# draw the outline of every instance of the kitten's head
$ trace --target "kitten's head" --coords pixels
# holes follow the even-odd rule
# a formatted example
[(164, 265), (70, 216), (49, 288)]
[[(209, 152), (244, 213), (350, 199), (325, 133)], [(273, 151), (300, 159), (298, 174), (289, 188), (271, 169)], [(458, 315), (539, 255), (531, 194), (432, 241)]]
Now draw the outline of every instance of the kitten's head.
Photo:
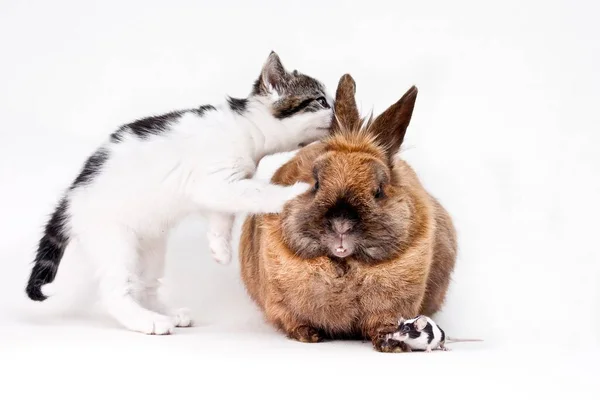
[(255, 82), (251, 96), (260, 98), (262, 102), (267, 104), (271, 111), (273, 116), (283, 124), (286, 132), (279, 133), (291, 135), (290, 139), (294, 139), (297, 145), (302, 146), (324, 137), (328, 134), (332, 122), (333, 112), (333, 99), (327, 92), (324, 85), (319, 81), (296, 70), (289, 72), (284, 68), (279, 57), (275, 52), (271, 52), (262, 69), (260, 76)]

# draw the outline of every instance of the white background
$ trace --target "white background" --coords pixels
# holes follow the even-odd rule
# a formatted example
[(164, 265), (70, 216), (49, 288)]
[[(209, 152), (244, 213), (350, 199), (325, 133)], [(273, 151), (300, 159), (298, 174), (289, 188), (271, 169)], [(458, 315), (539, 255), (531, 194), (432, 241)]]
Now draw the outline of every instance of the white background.
[[(599, 392), (600, 316), (598, 231), (600, 104), (600, 32), (597, 1), (388, 1), (351, 2), (149, 1), (1, 1), (0, 8), (0, 375), (8, 380), (0, 390), (19, 389), (8, 398), (29, 398), (35, 393), (96, 396), (132, 393), (134, 398), (183, 395), (212, 398), (206, 392), (274, 395), (278, 397), (367, 396), (419, 394), (528, 398), (551, 394), (595, 399)], [(47, 215), (93, 149), (118, 126), (139, 117), (223, 100), (223, 95), (246, 97), (269, 51), (276, 50), (286, 66), (320, 78), (333, 92), (341, 74), (351, 72), (357, 83), (357, 98), (362, 111), (380, 113), (415, 83), (421, 91), (401, 155), (413, 165), (425, 185), (451, 212), (459, 233), (460, 253), (446, 307), (437, 318), (450, 336), (484, 338), (483, 344), (454, 344), (452, 353), (379, 355), (365, 342), (335, 342), (310, 345), (291, 342), (265, 324), (240, 283), (237, 262), (225, 267), (216, 265), (208, 255), (203, 221), (191, 218), (172, 234), (168, 256), (168, 286), (179, 303), (193, 308), (197, 326), (168, 337), (148, 337), (126, 331), (102, 316), (70, 319), (54, 316), (25, 299), (23, 290), (34, 248)], [(281, 158), (264, 159), (260, 175), (266, 177), (279, 165)]]

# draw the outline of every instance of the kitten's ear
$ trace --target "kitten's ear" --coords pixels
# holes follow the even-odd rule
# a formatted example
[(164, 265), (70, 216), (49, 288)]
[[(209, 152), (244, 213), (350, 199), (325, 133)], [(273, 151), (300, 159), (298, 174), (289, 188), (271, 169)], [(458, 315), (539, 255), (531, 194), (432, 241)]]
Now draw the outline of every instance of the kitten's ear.
[(349, 74), (345, 74), (340, 78), (336, 92), (336, 95), (334, 107), (334, 116), (331, 128), (332, 133), (343, 128), (348, 130), (358, 127), (360, 121), (360, 117), (355, 99), (356, 85), (354, 80)]
[(428, 323), (427, 319), (423, 316), (419, 316), (416, 320), (414, 324), (417, 330), (417, 331), (421, 332), (426, 327)]
[(287, 79), (287, 73), (278, 55), (273, 51), (272, 51), (263, 66), (260, 79), (262, 88), (267, 92), (277, 91), (280, 95), (283, 90), (284, 83)]
[(391, 161), (399, 150), (404, 138), (406, 131), (411, 119), (418, 92), (417, 87), (413, 86), (402, 96), (400, 100), (391, 106), (374, 120), (370, 129), (376, 136), (379, 143), (385, 147)]

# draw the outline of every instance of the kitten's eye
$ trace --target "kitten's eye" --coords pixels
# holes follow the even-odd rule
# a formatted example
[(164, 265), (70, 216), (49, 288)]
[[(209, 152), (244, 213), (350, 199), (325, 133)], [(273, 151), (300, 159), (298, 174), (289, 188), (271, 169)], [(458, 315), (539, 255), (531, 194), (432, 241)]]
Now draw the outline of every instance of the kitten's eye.
[(376, 199), (380, 199), (384, 197), (384, 193), (382, 185), (380, 185), (378, 189), (376, 191), (374, 195), (374, 196)]
[(328, 105), (327, 101), (325, 97), (320, 97), (315, 100), (323, 107), (326, 108), (330, 108), (329, 103)]
[(317, 191), (319, 189), (320, 185), (318, 179), (315, 181), (314, 188), (313, 186), (314, 191)]

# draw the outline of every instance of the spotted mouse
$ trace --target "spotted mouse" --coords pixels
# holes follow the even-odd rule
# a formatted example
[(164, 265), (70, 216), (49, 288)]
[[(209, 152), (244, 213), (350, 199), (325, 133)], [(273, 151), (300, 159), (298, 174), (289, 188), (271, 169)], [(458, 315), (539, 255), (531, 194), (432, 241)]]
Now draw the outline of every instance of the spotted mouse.
[(478, 339), (456, 339), (447, 337), (443, 329), (430, 318), (424, 315), (420, 315), (415, 318), (406, 320), (401, 317), (398, 322), (398, 327), (396, 331), (387, 335), (386, 338), (390, 346), (400, 347), (405, 351), (419, 350), (427, 352), (437, 349), (445, 351), (450, 350), (444, 345), (447, 343), (459, 342), (482, 341)]

